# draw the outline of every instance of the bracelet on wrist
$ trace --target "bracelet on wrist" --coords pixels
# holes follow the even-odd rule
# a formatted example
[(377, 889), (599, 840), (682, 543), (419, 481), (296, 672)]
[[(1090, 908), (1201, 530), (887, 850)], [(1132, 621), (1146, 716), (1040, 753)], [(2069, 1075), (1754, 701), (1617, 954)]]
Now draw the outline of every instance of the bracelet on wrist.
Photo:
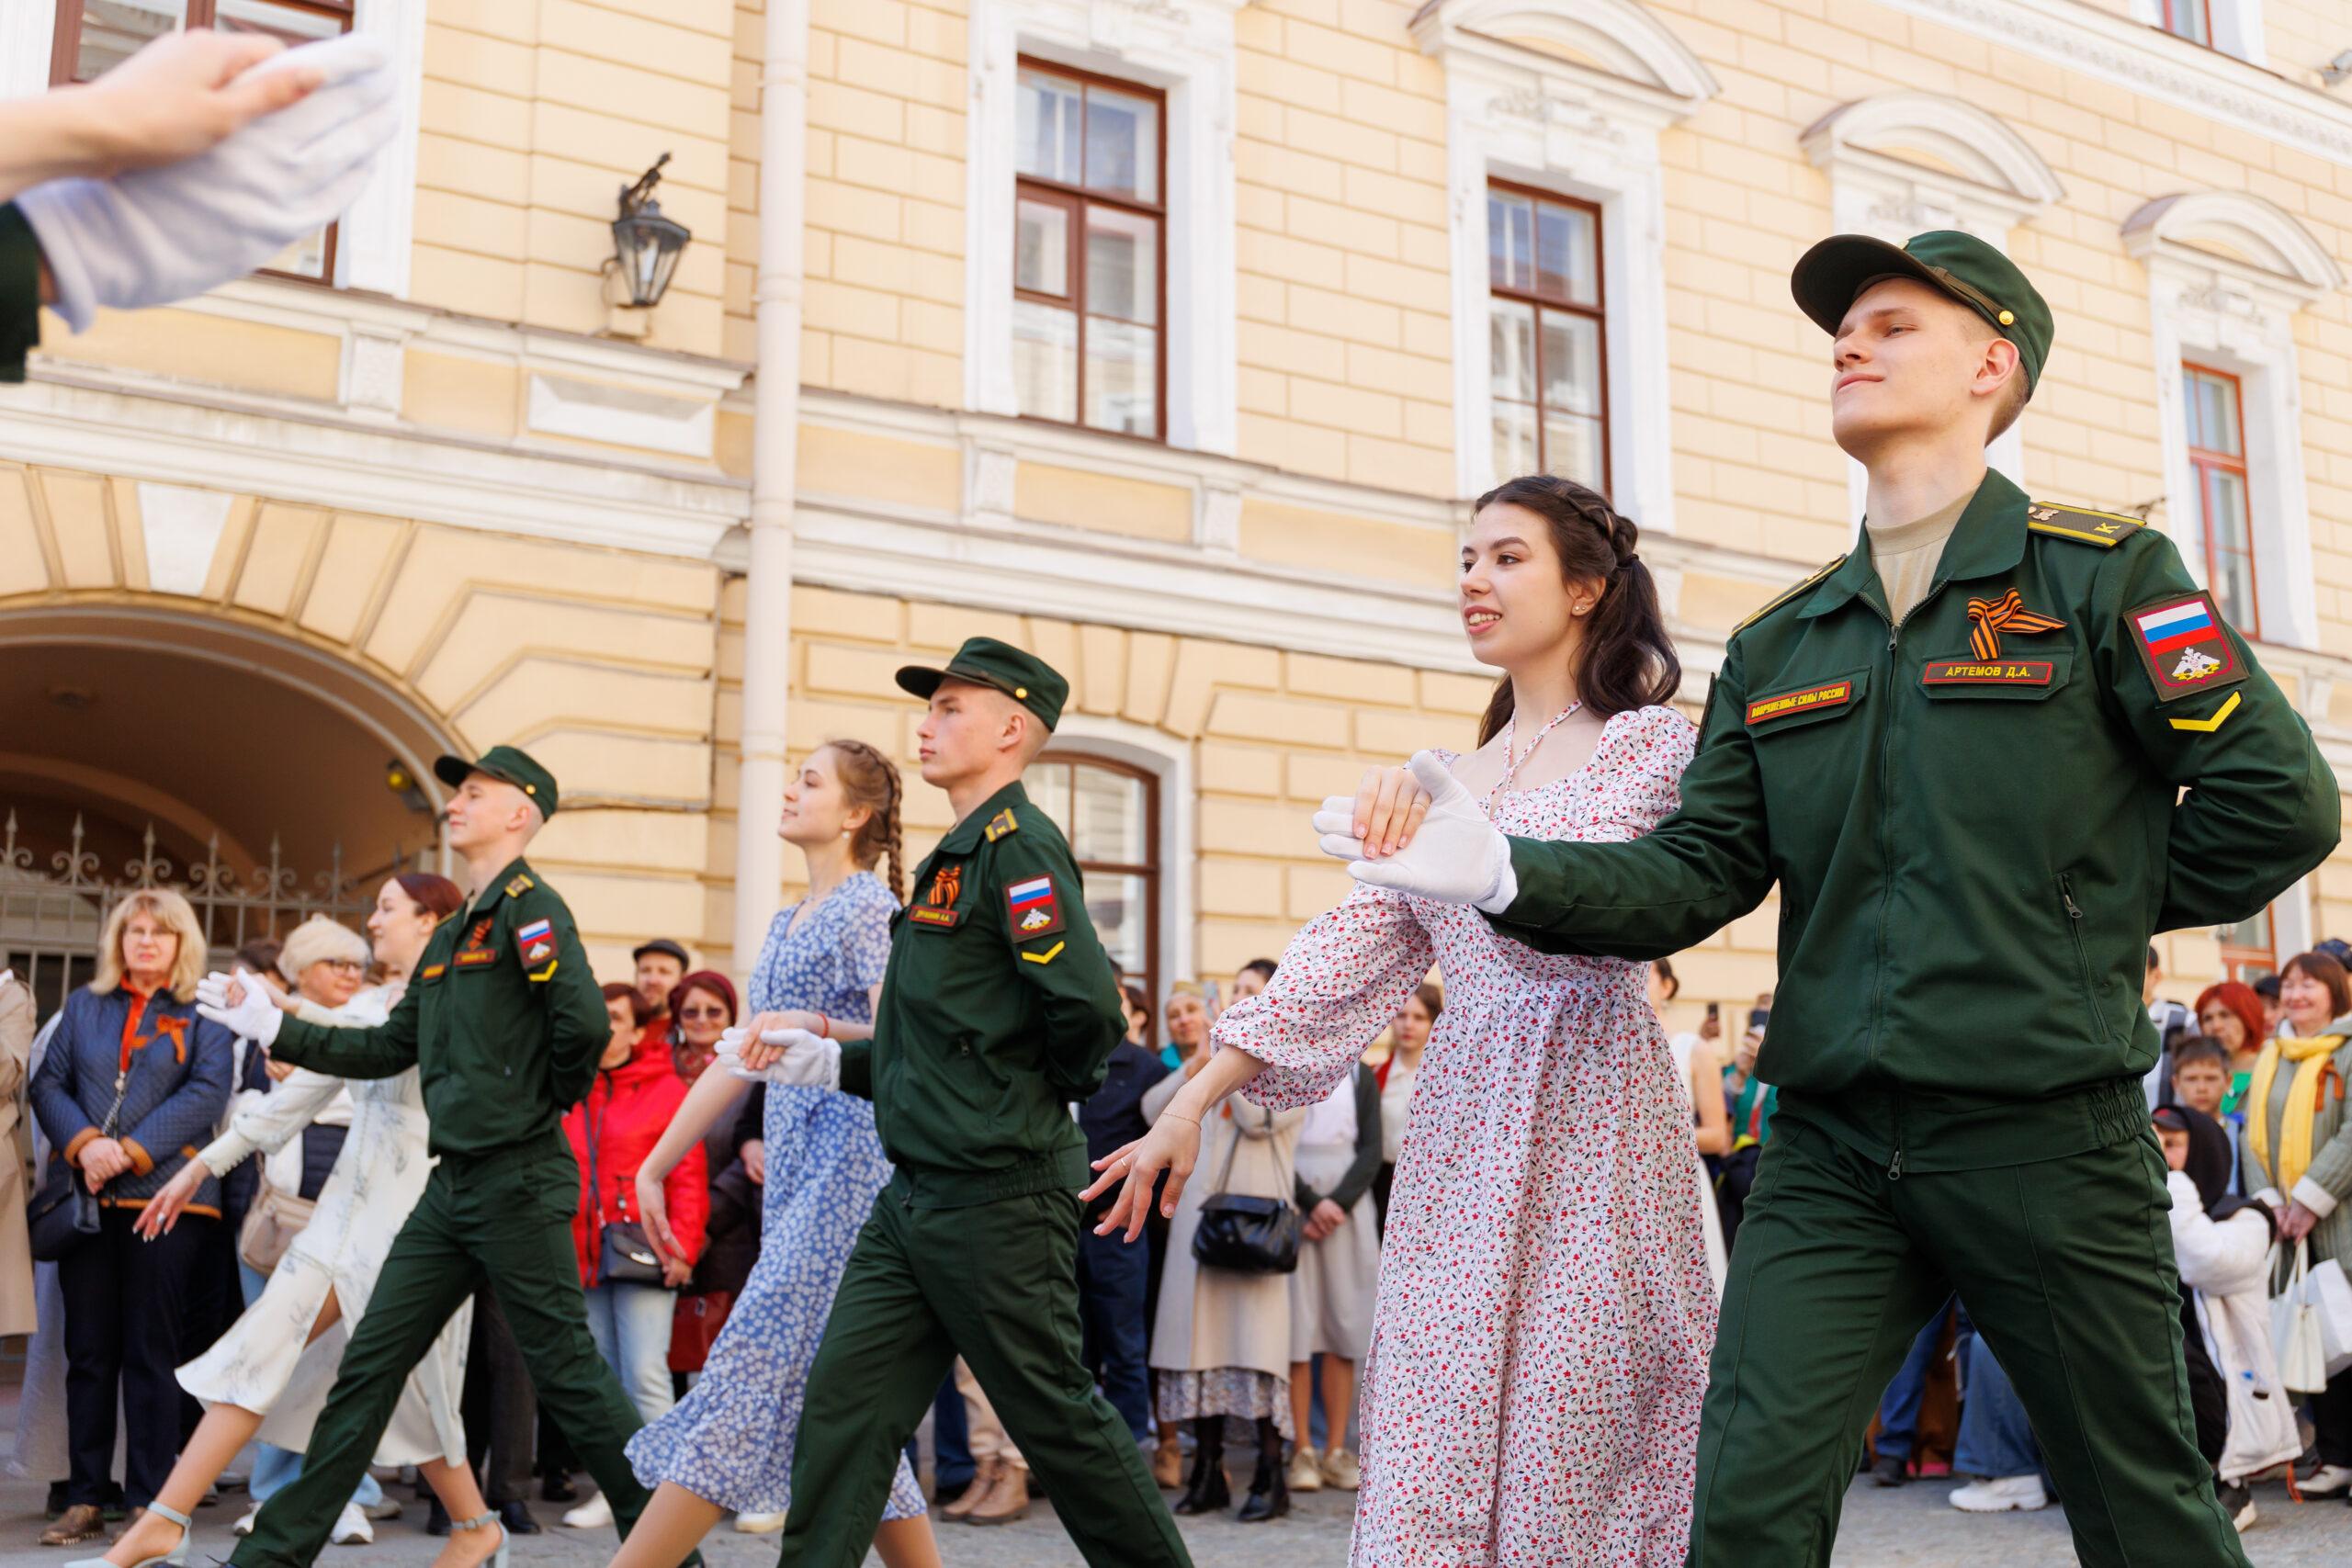
[(817, 1015), (820, 1022), (819, 1035), (824, 1038), (831, 1038), (829, 1017), (820, 1010)]
[(1164, 1116), (1171, 1116), (1177, 1119), (1185, 1121), (1198, 1127), (1202, 1124), (1200, 1118), (1175, 1111), (1170, 1107), (1160, 1113)]

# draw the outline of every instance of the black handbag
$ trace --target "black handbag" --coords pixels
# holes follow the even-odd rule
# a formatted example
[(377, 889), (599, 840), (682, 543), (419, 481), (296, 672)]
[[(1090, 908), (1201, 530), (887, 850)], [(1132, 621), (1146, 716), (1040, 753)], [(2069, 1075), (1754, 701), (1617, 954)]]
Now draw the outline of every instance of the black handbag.
[[(631, 1283), (664, 1286), (666, 1282), (661, 1259), (641, 1223), (625, 1218), (605, 1222), (600, 1230), (598, 1284)], [(601, 1120), (592, 1115), (587, 1120), (591, 1200), (601, 1206), (602, 1193), (596, 1162)], [(621, 1199), (622, 1213), (627, 1215), (627, 1199)]]
[[(29, 1254), (36, 1262), (57, 1262), (76, 1249), (85, 1239), (101, 1231), (99, 1195), (87, 1188), (79, 1171), (53, 1152), (43, 1181), (28, 1204)], [(114, 1100), (101, 1125), (101, 1135), (112, 1137), (127, 1086), (127, 1072), (119, 1072)]]
[[(1290, 1274), (1297, 1268), (1303, 1222), (1297, 1209), (1285, 1199), (1234, 1194), (1226, 1190), (1242, 1136), (1238, 1125), (1215, 1191), (1204, 1198), (1192, 1245), (1193, 1257), (1201, 1266), (1248, 1274)], [(1264, 1112), (1271, 1126), (1272, 1111)]]

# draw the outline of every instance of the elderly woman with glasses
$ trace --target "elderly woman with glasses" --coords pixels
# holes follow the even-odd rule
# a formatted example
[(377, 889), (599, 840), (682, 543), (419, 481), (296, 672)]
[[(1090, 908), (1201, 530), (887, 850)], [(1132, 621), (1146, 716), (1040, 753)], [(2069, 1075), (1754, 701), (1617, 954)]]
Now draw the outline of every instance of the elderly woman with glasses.
[(71, 1545), (98, 1538), (116, 1450), (119, 1405), (125, 1421), (124, 1497), (134, 1508), (152, 1505), (171, 1470), (180, 1429), (180, 1390), (175, 1380), (200, 1257), (220, 1215), (220, 1183), (205, 1172), (187, 1205), (193, 1222), (153, 1243), (134, 1233), (141, 1213), (188, 1164), (190, 1151), (206, 1141), (228, 1104), (235, 1046), (228, 1030), (197, 1016), (193, 1000), (206, 963), (206, 939), (188, 903), (175, 892), (148, 888), (128, 897), (107, 918), (94, 981), (69, 996), (28, 1096), (50, 1145), (50, 1178), (71, 1177), (97, 1197), (101, 1229), (79, 1238), (58, 1262), (65, 1311), (70, 1472), (64, 1514), (40, 1536), (44, 1545)]

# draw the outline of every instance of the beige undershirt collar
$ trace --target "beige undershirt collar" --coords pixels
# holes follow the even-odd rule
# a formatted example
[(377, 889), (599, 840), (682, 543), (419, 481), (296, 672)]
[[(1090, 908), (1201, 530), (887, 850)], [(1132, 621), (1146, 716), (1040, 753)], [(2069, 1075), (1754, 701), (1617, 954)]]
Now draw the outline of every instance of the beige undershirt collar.
[(1865, 524), (1872, 562), (1886, 597), (1888, 615), (1898, 626), (1928, 594), (1943, 549), (1973, 496), (1970, 493), (1923, 517), (1905, 523), (1883, 525), (1866, 517)]

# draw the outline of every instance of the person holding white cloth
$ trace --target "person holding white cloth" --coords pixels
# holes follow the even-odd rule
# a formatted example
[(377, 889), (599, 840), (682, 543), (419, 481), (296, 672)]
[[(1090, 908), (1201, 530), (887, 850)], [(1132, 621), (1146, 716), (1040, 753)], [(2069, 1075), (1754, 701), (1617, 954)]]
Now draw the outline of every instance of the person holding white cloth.
[[(1315, 1491), (1326, 1484), (1352, 1493), (1360, 1483), (1360, 1466), (1346, 1443), (1356, 1401), (1356, 1367), (1371, 1344), (1381, 1248), (1371, 1190), (1384, 1154), (1382, 1089), (1373, 1070), (1361, 1063), (1321, 1100), (1305, 1110), (1295, 1159), (1295, 1202), (1304, 1218), (1297, 1269), (1290, 1276), (1291, 1361), (1290, 1393), (1296, 1439), (1287, 1478), (1292, 1491)], [(1313, 1359), (1319, 1355), (1328, 1447), (1318, 1457), (1310, 1442)]]

